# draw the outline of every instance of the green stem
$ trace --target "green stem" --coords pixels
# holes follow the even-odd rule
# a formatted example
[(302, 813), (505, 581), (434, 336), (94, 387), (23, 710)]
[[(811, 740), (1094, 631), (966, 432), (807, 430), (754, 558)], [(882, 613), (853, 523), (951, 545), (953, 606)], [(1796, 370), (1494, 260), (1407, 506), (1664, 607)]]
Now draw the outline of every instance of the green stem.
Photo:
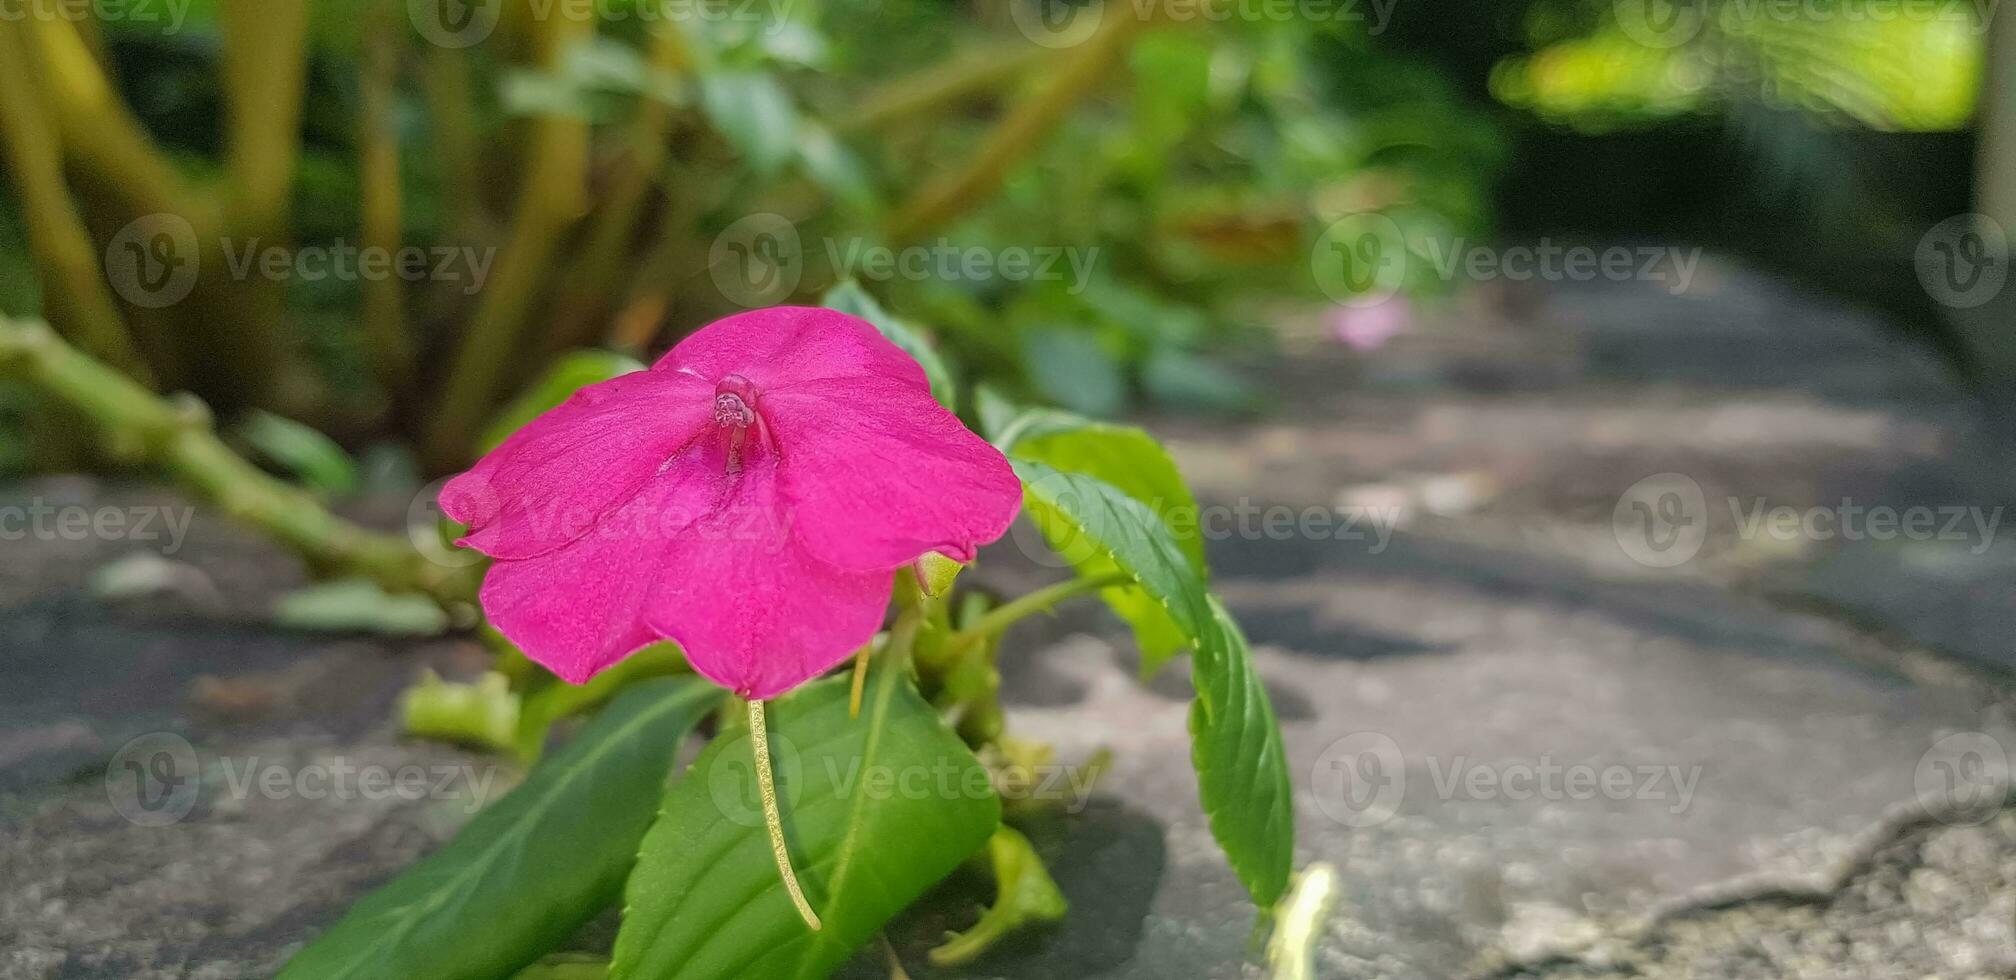
[[(368, 11), (360, 68), (360, 108), (358, 134), (361, 226), (360, 236), (366, 247), (395, 254), (404, 240), (399, 150), (393, 120), (399, 51), (406, 35), (401, 31), (404, 7), (395, 0), (376, 0)], [(367, 363), (392, 402), (404, 405), (413, 389), (417, 357), (405, 323), (404, 284), (398, 277), (383, 277), (364, 281), (362, 321)]]
[(1150, 0), (1144, 7), (1109, 8), (1107, 17), (1095, 34), (1065, 58), (1046, 88), (1013, 108), (998, 124), (963, 168), (923, 188), (890, 222), (888, 236), (894, 245), (909, 244), (938, 229), (986, 199), (998, 187), (1012, 166), (1034, 151), (1072, 107), (1089, 95), (1112, 66), (1122, 60), (1135, 35), (1159, 17), (1159, 5)]
[[(566, 231), (584, 211), (588, 170), (589, 132), (584, 120), (553, 113), (533, 121), (525, 177), (520, 189), (511, 233), (488, 288), (484, 292), (455, 356), (424, 448), (429, 467), (436, 471), (454, 470), (470, 461), (478, 433), (517, 376), (518, 356), (527, 348), (526, 337)], [(557, 74), (567, 49), (594, 36), (594, 21), (558, 13), (537, 22), (536, 52), (541, 70)]]
[(269, 475), (230, 450), (211, 429), (208, 410), (191, 396), (163, 399), (126, 376), (65, 344), (44, 323), (0, 320), (0, 376), (23, 380), (98, 424), (109, 450), (160, 465), (189, 489), (233, 517), (258, 527), (307, 559), (319, 571), (367, 577), (389, 591), (421, 592), (445, 603), (466, 603), (474, 597), (477, 569), (447, 566), (430, 561), (401, 536), (369, 531), (331, 514), (315, 497)]
[(1064, 601), (1107, 588), (1137, 584), (1131, 576), (1121, 571), (1090, 578), (1076, 578), (1041, 588), (991, 610), (956, 635), (951, 642), (953, 651), (960, 651), (1003, 631), (1015, 622), (1034, 614), (1047, 611)]
[(822, 928), (822, 922), (805, 897), (793, 868), (782, 825), (781, 815), (769, 753), (763, 700), (746, 701), (749, 729), (763, 814), (774, 860), (792, 903), (809, 929), (818, 933)]
[(855, 135), (883, 129), (979, 98), (1017, 79), (1055, 55), (1054, 50), (1018, 44), (966, 54), (878, 86), (857, 101), (858, 108), (834, 125), (836, 134)]
[(55, 126), (42, 109), (35, 76), (25, 69), (30, 57), (24, 26), (0, 21), (0, 64), (23, 66), (18, 77), (0, 89), (0, 143), (13, 178), (51, 319), (93, 354), (148, 385), (154, 377), (128, 333), (99, 265), (99, 256), (64, 181), (61, 145)]

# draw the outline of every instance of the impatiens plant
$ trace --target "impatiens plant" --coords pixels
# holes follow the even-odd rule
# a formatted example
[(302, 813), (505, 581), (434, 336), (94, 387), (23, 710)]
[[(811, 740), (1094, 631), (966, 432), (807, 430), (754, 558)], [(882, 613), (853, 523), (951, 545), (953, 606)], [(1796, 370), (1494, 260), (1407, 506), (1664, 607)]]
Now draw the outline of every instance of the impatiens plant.
[[(970, 930), (931, 952), (936, 965), (965, 963), (1011, 930), (1063, 916), (1066, 904), (1029, 843), (995, 789), (1045, 751), (1005, 735), (996, 666), (1007, 626), (1076, 597), (1101, 596), (1136, 632), (1147, 671), (1184, 649), (1194, 654), (1193, 757), (1205, 812), (1235, 872), (1264, 911), (1287, 890), (1293, 837), (1288, 783), (1278, 728), (1241, 633), (1207, 586), (1201, 549), (1182, 513), (1194, 505), (1165, 452), (1142, 430), (978, 398), (985, 441), (933, 395), (952, 392), (934, 360), (912, 358), (918, 338), (850, 283), (828, 295), (828, 308), (774, 308), (735, 315), (695, 332), (652, 366), (593, 383), (519, 429), (441, 492), (443, 511), (466, 526), (462, 543), (493, 558), (479, 598), (501, 639), (559, 680), (505, 667), (538, 731), (568, 711), (607, 701), (591, 721), (440, 851), (362, 902), (290, 962), (283, 977), (503, 977), (511, 974), (640, 978), (822, 977), (875, 941), (886, 922), (968, 861), (994, 874), (1000, 897)], [(1074, 571), (1072, 578), (1005, 601), (955, 585), (958, 572), (1021, 511)], [(549, 958), (584, 923), (620, 900), (621, 925), (609, 954)], [(677, 745), (714, 712), (715, 737), (688, 769), (674, 773)], [(412, 696), (439, 709), (450, 686), (435, 681)], [(907, 774), (929, 773), (930, 793), (896, 792)], [(577, 692), (562, 709), (530, 710), (557, 691)]]

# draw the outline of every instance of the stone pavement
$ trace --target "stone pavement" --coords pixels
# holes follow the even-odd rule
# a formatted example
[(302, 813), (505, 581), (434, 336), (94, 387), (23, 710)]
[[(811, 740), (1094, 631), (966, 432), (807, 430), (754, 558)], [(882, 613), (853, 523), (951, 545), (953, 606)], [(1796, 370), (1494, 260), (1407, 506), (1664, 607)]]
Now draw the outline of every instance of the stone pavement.
[[(1321, 976), (1339, 978), (1966, 978), (2016, 975), (2016, 812), (2007, 802), (2016, 558), (1998, 522), (2016, 481), (1943, 368), (1856, 313), (1710, 260), (1683, 297), (1644, 283), (1472, 291), (1372, 355), (1349, 354), (1309, 327), (1291, 327), (1269, 379), (1279, 410), (1256, 421), (1153, 419), (1206, 501), (1217, 586), (1246, 626), (1283, 722), (1298, 793), (1298, 861), (1336, 865), (1341, 895), (1314, 952)], [(0, 588), (0, 977), (263, 977), (356, 895), (453, 831), (466, 802), (216, 800), (166, 828), (129, 826), (107, 803), (100, 777), (110, 751), (136, 732), (173, 729), (234, 758), (485, 765), (457, 749), (401, 741), (385, 720), (392, 698), (421, 663), (466, 672), (481, 660), (467, 643), (336, 640), (260, 628), (257, 610), (300, 577), (254, 538), (199, 511), (182, 557), (209, 581), (111, 610), (86, 594), (90, 572), (131, 547), (101, 542), (10, 542)], [(915, 976), (1212, 980), (1265, 976), (1249, 955), (1254, 916), (1209, 837), (1193, 797), (1182, 664), (1142, 686), (1123, 632), (1099, 611), (1079, 610), (1011, 632), (1005, 670), (1014, 733), (1053, 742), (1066, 761), (1111, 748), (1114, 764), (1080, 813), (1030, 828), (1075, 908), (1064, 925), (1013, 941), (959, 974), (926, 970), (920, 955), (979, 893), (962, 881), (891, 929)], [(0, 501), (172, 502), (152, 489), (66, 478), (7, 487)], [(993, 549), (979, 573), (1017, 586), (1056, 575), (1008, 543)]]

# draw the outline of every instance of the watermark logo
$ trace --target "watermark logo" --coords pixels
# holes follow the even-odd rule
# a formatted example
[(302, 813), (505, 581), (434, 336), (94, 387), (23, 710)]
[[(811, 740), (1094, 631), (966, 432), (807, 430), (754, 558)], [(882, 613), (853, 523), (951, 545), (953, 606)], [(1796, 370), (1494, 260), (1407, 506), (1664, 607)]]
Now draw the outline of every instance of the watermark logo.
[[(223, 255), (223, 271), (236, 281), (260, 279), (276, 282), (381, 281), (395, 278), (409, 283), (427, 281), (462, 284), (465, 296), (481, 290), (497, 251), (490, 247), (442, 245), (391, 248), (359, 245), (340, 238), (328, 243), (292, 247), (268, 243), (259, 238), (220, 237), (215, 251)], [(169, 212), (143, 216), (125, 226), (109, 241), (103, 258), (107, 279), (119, 295), (136, 306), (158, 310), (182, 301), (192, 292), (204, 264), (197, 233), (187, 218)]]
[(1624, 553), (1639, 564), (1657, 568), (1670, 568), (1686, 563), (1698, 553), (1706, 538), (1708, 526), (1706, 497), (1698, 483), (1684, 474), (1668, 472), (1645, 477), (1626, 490), (1612, 510), (1613, 536)]
[(0, 22), (17, 22), (30, 19), (41, 21), (63, 20), (77, 23), (94, 20), (100, 23), (130, 25), (141, 24), (159, 26), (161, 34), (171, 36), (181, 32), (193, 0), (0, 0)]
[(1052, 49), (1072, 47), (1087, 40), (1097, 32), (1105, 16), (1106, 0), (1086, 0), (1082, 3), (1071, 0), (1012, 0), (1008, 5), (1011, 19), (1022, 34), (1033, 43)]
[(487, 39), (495, 29), (500, 18), (503, 0), (408, 0), (409, 16), (416, 30), (429, 42), (444, 48), (459, 49), (471, 47)]
[[(223, 778), (208, 787), (232, 799), (303, 800), (313, 801), (460, 800), (469, 814), (481, 808), (493, 795), (499, 767), (444, 763), (392, 766), (359, 762), (341, 755), (307, 764), (280, 764), (255, 756), (218, 758), (216, 770)], [(131, 739), (114, 754), (105, 772), (107, 798), (118, 813), (135, 826), (167, 827), (188, 817), (205, 792), (204, 770), (192, 744), (173, 732), (153, 732)]]
[(1765, 496), (1728, 495), (1712, 506), (1698, 483), (1684, 474), (1668, 472), (1647, 477), (1630, 486), (1616, 501), (1612, 516), (1614, 537), (1626, 556), (1646, 567), (1669, 568), (1684, 564), (1699, 554), (1713, 526), (1736, 540), (1748, 542), (1902, 541), (1963, 543), (1974, 556), (1986, 553), (1992, 546), (2004, 514), (2003, 506), (1872, 504), (1845, 497), (1828, 504), (1775, 504)]
[(121, 746), (109, 761), (104, 778), (107, 797), (116, 812), (134, 825), (160, 828), (180, 821), (193, 809), (200, 795), (200, 773), (195, 749), (184, 737), (171, 732), (157, 732), (140, 735)]
[(441, 478), (427, 485), (409, 503), (405, 525), (409, 541), (422, 556), (437, 565), (452, 568), (468, 567), (484, 560), (484, 556), (473, 549), (456, 546), (443, 532), (449, 521), (439, 502), (440, 492), (453, 479), (460, 479), (459, 491), (470, 501), (471, 514), (497, 513), (501, 507), (492, 483), (482, 476), (466, 474), (460, 477)]
[(1398, 810), (1406, 795), (1406, 765), (1397, 741), (1381, 732), (1360, 731), (1331, 742), (1319, 756), (1312, 770), (1310, 784), (1319, 809), (1333, 821), (1356, 830), (1386, 823)]
[(123, 227), (112, 237), (105, 250), (105, 268), (108, 282), (123, 299), (136, 306), (149, 309), (160, 309), (174, 304), (189, 296), (201, 268), (196, 232), (188, 220), (173, 213), (154, 213), (137, 218)]
[(709, 252), (709, 273), (720, 292), (731, 301), (750, 309), (775, 305), (791, 296), (799, 285), (804, 269), (803, 245), (795, 226), (783, 216), (772, 213), (757, 213), (740, 218), (715, 237)]
[(870, 281), (947, 281), (1064, 282), (1067, 294), (1077, 295), (1088, 286), (1102, 250), (1097, 245), (1086, 247), (1048, 245), (991, 247), (957, 245), (943, 236), (931, 244), (894, 248), (857, 238), (845, 241), (829, 238), (825, 240), (826, 260), (839, 277)]
[(2008, 276), (2009, 244), (2000, 225), (1988, 215), (1970, 213), (1950, 217), (1934, 226), (1920, 239), (1914, 254), (1914, 267), (1922, 287), (1937, 302), (1956, 309), (1968, 309), (1983, 305), (1999, 294)]
[[(715, 750), (705, 776), (709, 795), (722, 816), (739, 826), (751, 828), (763, 826), (765, 822), (750, 735), (746, 731)], [(802, 756), (788, 737), (772, 732), (767, 737), (780, 807), (787, 813), (798, 803), (804, 783), (804, 766)]]
[(92, 507), (83, 505), (51, 503), (38, 496), (26, 504), (0, 505), (0, 541), (83, 541), (87, 540), (124, 541), (161, 545), (160, 554), (170, 557), (180, 550), (193, 523), (195, 512), (194, 506), (145, 505), (128, 507), (110, 506)]
[(1918, 760), (1913, 779), (1916, 799), (1928, 816), (1948, 825), (1971, 825), (1985, 822), (2008, 802), (2012, 788), (2008, 754), (1996, 738), (1981, 732), (1962, 732), (1941, 738)]
[(1332, 301), (1349, 306), (1372, 306), (1382, 303), (1397, 293), (1405, 279), (1408, 263), (1406, 238), (1395, 220), (1377, 212), (1356, 212), (1334, 221), (1319, 235), (1310, 253), (1310, 268), (1318, 286)]
[(1704, 3), (1699, 0), (1617, 0), (1612, 10), (1620, 30), (1633, 41), (1650, 48), (1669, 49), (1686, 44), (1701, 33), (1707, 17)]
[[(1544, 754), (1534, 759), (1477, 760), (1465, 755), (1424, 758), (1426, 786), (1440, 802), (1531, 801), (1562, 802), (1631, 801), (1666, 803), (1669, 814), (1683, 814), (1690, 806), (1704, 768), (1674, 764), (1621, 764), (1564, 763)], [(1373, 828), (1393, 818), (1409, 792), (1408, 766), (1398, 742), (1384, 733), (1363, 730), (1335, 740), (1318, 757), (1309, 779), (1318, 808), (1334, 821), (1354, 829)]]

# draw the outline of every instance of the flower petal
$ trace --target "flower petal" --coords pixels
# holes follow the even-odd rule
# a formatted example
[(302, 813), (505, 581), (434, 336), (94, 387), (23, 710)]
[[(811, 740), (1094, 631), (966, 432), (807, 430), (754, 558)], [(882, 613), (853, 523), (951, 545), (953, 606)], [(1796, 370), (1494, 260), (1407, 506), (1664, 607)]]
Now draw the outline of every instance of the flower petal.
[(680, 643), (694, 670), (746, 698), (767, 700), (830, 669), (873, 638), (884, 618), (894, 579), (888, 571), (856, 572), (837, 569), (811, 556), (796, 540), (777, 492), (774, 459), (766, 456), (747, 465), (732, 504), (704, 517), (683, 533), (654, 570), (657, 585), (648, 602), (647, 622), (657, 632)]
[(798, 538), (813, 556), (841, 568), (859, 570), (895, 568), (934, 550), (963, 563), (972, 559), (978, 546), (1001, 537), (1019, 511), (1022, 484), (1000, 452), (972, 432), (931, 397), (928, 389), (879, 379), (831, 379), (817, 384), (766, 393), (761, 404), (781, 458), (781, 490)]
[(664, 464), (709, 423), (714, 395), (713, 384), (690, 375), (654, 370), (625, 375), (581, 389), (562, 404), (523, 427), (465, 473), (449, 481), (440, 493), (441, 508), (452, 518), (471, 527), (460, 543), (501, 560), (525, 559), (544, 554), (580, 538), (610, 512), (630, 501)]
[(578, 684), (662, 635), (648, 625), (647, 607), (666, 570), (700, 533), (700, 525), (714, 526), (734, 511), (738, 485), (725, 471), (726, 460), (719, 442), (701, 439), (678, 454), (629, 501), (601, 517), (593, 528), (566, 545), (530, 558), (496, 562), (489, 571), (479, 597), (489, 621), (530, 657), (570, 682)]
[(654, 370), (676, 370), (716, 381), (735, 374), (749, 379), (760, 393), (837, 378), (881, 377), (928, 392), (929, 383), (921, 366), (866, 321), (837, 311), (812, 307), (776, 307), (741, 313), (716, 321), (686, 337), (654, 366)]

